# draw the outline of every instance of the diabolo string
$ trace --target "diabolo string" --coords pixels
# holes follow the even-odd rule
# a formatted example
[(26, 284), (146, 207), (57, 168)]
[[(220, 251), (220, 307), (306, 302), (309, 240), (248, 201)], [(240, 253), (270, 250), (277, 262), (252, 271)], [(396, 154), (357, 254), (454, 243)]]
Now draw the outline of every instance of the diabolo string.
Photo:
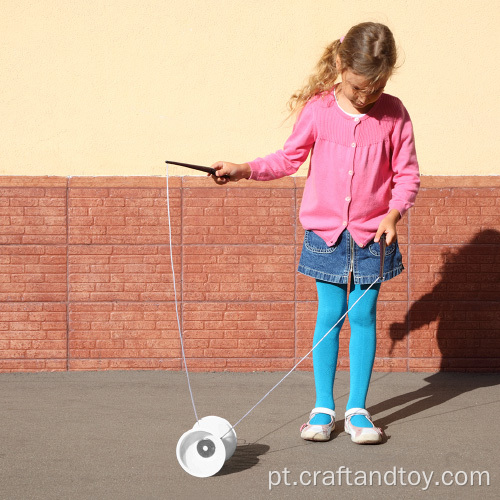
[(345, 313), (324, 335), (312, 348), (306, 355), (302, 357), (282, 379), (278, 382), (242, 417), (233, 425), (229, 431), (225, 433), (223, 437), (230, 431), (233, 429), (256, 408), (260, 404), (270, 395), (272, 391), (278, 387), (314, 350), (328, 335), (345, 317), (352, 309), (362, 298), (380, 279), (378, 276), (376, 279), (364, 292), (349, 308)]
[(185, 354), (181, 324), (178, 309), (175, 272), (172, 250), (171, 220), (170, 213), (169, 190), (169, 179), (168, 164), (167, 162), (166, 173), (166, 191), (167, 209), (168, 219), (169, 237), (170, 257), (172, 270), (174, 294), (176, 315), (180, 341), (182, 356), (186, 374), (192, 405), (197, 423), (199, 421), (192, 390), (189, 375)]
[[(347, 315), (353, 308), (376, 283), (382, 279), (378, 276), (363, 293), (348, 309), (344, 314), (324, 335), (311, 349), (308, 353), (299, 360), (269, 391), (236, 422), (224, 435), (220, 437), (221, 439), (232, 430), (240, 423), (276, 389), (315, 349), (330, 333)], [(193, 408), (197, 422), (199, 421), (197, 413), (189, 377), (184, 348), (182, 331), (178, 309), (175, 274), (172, 251), (171, 234), (170, 204), (169, 199), (169, 186), (168, 181), (169, 175), (167, 162), (166, 180), (167, 194), (167, 205), (169, 232), (169, 236), (170, 254), (172, 269), (174, 291), (175, 305), (183, 361), (186, 373)]]

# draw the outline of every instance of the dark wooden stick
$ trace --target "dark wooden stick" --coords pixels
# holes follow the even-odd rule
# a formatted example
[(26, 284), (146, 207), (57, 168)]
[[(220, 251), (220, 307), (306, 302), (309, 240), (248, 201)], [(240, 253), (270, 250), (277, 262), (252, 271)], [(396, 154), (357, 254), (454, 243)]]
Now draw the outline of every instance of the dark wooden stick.
[(386, 235), (382, 234), (379, 241), (380, 249), (380, 267), (379, 278), (382, 282), (383, 281), (384, 269), (385, 256), (386, 246)]
[(166, 163), (171, 164), (182, 166), (196, 170), (205, 172), (214, 175), (216, 174), (216, 170), (213, 168), (209, 167), (190, 164), (186, 163), (182, 163), (173, 161), (166, 161)]

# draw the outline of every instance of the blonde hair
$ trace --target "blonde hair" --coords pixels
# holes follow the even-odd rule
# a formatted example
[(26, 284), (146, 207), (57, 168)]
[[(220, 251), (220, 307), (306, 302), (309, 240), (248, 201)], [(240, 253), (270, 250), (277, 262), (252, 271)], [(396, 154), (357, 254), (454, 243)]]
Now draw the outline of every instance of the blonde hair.
[[(391, 76), (395, 68), (397, 59), (397, 51), (395, 41), (392, 33), (388, 27), (380, 23), (366, 22), (352, 27), (345, 36), (342, 41), (336, 40), (327, 46), (313, 73), (309, 78), (307, 84), (291, 96), (288, 105), (292, 115), (299, 110), (313, 97), (331, 91), (339, 74), (348, 69), (366, 78), (370, 82), (370, 86), (375, 85), (377, 81)], [(340, 73), (337, 70), (336, 61), (338, 56), (340, 60)]]

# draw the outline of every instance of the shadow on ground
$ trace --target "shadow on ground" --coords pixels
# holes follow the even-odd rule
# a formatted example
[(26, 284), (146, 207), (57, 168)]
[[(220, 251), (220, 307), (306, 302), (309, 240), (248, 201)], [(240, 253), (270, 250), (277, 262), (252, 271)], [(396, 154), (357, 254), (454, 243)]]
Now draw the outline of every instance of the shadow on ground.
[[(437, 372), (424, 379), (428, 384), (414, 391), (396, 396), (369, 407), (368, 411), (373, 415), (385, 412), (396, 407), (405, 406), (386, 416), (377, 419), (377, 425), (383, 428), (399, 420), (413, 416), (420, 419), (419, 414), (435, 407), (439, 407), (456, 397), (476, 389), (500, 385), (500, 374), (475, 374), (469, 378), (461, 374), (459, 384), (455, 374), (448, 372)], [(484, 406), (500, 401), (500, 397), (480, 404)], [(458, 410), (448, 409), (442, 413), (451, 413)], [(459, 410), (464, 409), (460, 406)], [(426, 416), (421, 418), (430, 418)]]
[(264, 444), (251, 443), (238, 445), (232, 457), (224, 463), (223, 467), (215, 476), (222, 476), (243, 471), (251, 468), (259, 463), (259, 457), (263, 455), (269, 451), (270, 447)]

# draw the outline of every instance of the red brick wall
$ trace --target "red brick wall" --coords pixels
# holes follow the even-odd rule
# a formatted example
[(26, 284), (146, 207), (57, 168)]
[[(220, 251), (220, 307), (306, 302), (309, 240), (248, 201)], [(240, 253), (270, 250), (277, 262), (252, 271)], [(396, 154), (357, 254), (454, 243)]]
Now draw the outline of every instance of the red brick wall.
[[(106, 178), (0, 177), (0, 371), (147, 369), (182, 369), (170, 261), (165, 179), (156, 177)], [(311, 348), (316, 309), (314, 280), (295, 273), (304, 233), (297, 219), (304, 178), (287, 178), (266, 183), (242, 182), (222, 188), (201, 177), (170, 178), (172, 237), (179, 307), (190, 370), (287, 370)], [(382, 286), (379, 303), (376, 370), (385, 371), (500, 371), (500, 177), (424, 177), (417, 202), (398, 227), (406, 272)], [(339, 365), (348, 368), (348, 321), (341, 335)], [(311, 360), (306, 360), (298, 368), (311, 369)]]

